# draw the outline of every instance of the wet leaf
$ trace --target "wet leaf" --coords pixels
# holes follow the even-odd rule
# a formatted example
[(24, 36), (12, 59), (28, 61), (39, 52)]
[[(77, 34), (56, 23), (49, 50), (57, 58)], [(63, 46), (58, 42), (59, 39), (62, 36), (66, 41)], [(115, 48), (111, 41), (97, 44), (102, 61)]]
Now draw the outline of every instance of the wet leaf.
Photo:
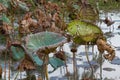
[(49, 60), (49, 62), (53, 68), (58, 69), (56, 68), (60, 67), (64, 65), (64, 62), (58, 58), (54, 57), (51, 57)]
[(20, 60), (24, 58), (25, 56), (25, 51), (23, 50), (24, 49), (18, 46), (17, 47), (11, 46), (12, 54), (12, 58), (15, 60)]
[(76, 20), (73, 21), (68, 24), (68, 28), (67, 29), (70, 34), (74, 37), (74, 41), (78, 43), (79, 43), (79, 39), (81, 42), (83, 41), (87, 42), (94, 41), (98, 36), (102, 34), (102, 33), (101, 29), (97, 26), (93, 24), (87, 22)]

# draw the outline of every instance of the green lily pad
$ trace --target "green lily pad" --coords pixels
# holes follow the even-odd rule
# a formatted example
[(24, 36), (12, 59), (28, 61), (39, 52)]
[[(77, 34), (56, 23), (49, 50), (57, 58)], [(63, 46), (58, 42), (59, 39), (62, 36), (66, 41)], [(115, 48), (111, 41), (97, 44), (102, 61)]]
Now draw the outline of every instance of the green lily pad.
[(47, 48), (46, 47), (50, 49), (55, 48), (61, 45), (66, 42), (66, 38), (61, 35), (57, 33), (51, 32), (39, 32), (41, 33), (32, 34), (28, 36), (27, 35), (26, 41), (26, 45), (27, 49), (33, 52), (35, 52), (40, 49), (42, 50)]
[(65, 63), (61, 60), (58, 58), (54, 57), (50, 57), (49, 59), (49, 63), (54, 69), (58, 69), (56, 68), (63, 66)]
[(83, 42), (88, 42), (95, 41), (95, 40), (98, 36), (102, 34), (102, 32), (100, 28), (98, 26), (91, 23), (77, 20), (75, 20), (73, 21), (68, 24), (68, 29), (67, 27), (68, 32), (72, 35), (74, 40), (76, 43), (82, 42), (85, 41)]
[(23, 59), (25, 56), (25, 52), (23, 48), (18, 46), (17, 47), (11, 46), (12, 54), (12, 58), (17, 61)]
[(38, 55), (34, 53), (37, 52), (39, 50), (46, 50), (46, 46), (47, 48), (47, 49), (51, 50), (51, 49), (55, 48), (54, 49), (66, 42), (66, 38), (61, 35), (57, 33), (51, 32), (39, 32), (41, 33), (32, 34), (27, 36), (26, 39), (26, 45), (25, 46), (27, 50), (28, 55), (29, 55), (36, 64), (37, 65), (41, 66), (43, 62), (38, 56)]

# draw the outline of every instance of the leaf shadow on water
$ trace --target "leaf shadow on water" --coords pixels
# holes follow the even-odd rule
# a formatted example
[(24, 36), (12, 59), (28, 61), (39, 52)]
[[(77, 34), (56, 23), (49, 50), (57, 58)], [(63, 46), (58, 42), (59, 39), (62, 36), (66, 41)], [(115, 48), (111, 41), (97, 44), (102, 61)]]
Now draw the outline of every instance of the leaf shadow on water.
[(110, 67), (106, 67), (104, 68), (103, 69), (103, 70), (111, 72), (109, 71), (115, 71), (116, 69)]
[[(86, 62), (82, 62), (84, 63), (76, 66), (78, 67), (81, 68), (79, 67), (86, 69), (90, 69), (91, 68), (87, 61), (84, 61)], [(95, 61), (90, 61), (91, 66), (96, 69), (97, 68), (99, 67), (99, 64)]]
[(68, 80), (68, 78), (66, 77), (62, 77), (54, 76), (49, 79), (51, 80)]
[(120, 58), (119, 57), (115, 57), (111, 62), (111, 64), (120, 65)]
[[(86, 54), (85, 52), (81, 52), (77, 55), (86, 56)], [(89, 55), (93, 55), (93, 53), (91, 52), (86, 53), (88, 54)]]

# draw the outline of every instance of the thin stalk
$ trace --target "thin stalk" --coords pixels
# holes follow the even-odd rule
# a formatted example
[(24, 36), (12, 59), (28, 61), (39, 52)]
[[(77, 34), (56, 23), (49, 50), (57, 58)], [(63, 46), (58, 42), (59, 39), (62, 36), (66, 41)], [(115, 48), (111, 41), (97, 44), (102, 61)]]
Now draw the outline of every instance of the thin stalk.
[(92, 47), (92, 53), (93, 55), (92, 55), (94, 59), (94, 46), (93, 44)]
[(16, 75), (14, 79), (15, 80), (16, 80), (20, 71), (21, 70), (19, 70)]
[(88, 56), (88, 51), (87, 44), (86, 42), (85, 48), (86, 56), (88, 63), (90, 66), (92, 73), (91, 71), (92, 75), (92, 80), (93, 78), (93, 69)]
[(46, 80), (49, 80), (48, 73), (48, 65), (47, 67), (48, 61), (48, 53), (46, 56), (45, 68), (45, 70)]
[(102, 53), (100, 53), (100, 79), (102, 80)]
[(5, 50), (5, 63), (4, 74), (4, 79), (6, 80), (6, 56), (7, 52)]
[(75, 57), (76, 59), (75, 54), (75, 52), (73, 52), (73, 64), (74, 76), (74, 80), (76, 80), (77, 77), (76, 76), (77, 71), (76, 66), (76, 62)]
[(11, 57), (9, 53), (9, 57), (8, 66), (8, 80), (10, 80), (10, 67), (11, 63), (10, 65)]

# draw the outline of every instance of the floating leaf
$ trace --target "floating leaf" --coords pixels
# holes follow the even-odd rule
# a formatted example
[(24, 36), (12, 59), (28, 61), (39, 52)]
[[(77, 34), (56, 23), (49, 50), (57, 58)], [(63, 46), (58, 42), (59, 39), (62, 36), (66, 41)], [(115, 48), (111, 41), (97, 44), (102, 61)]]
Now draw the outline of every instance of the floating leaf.
[(102, 34), (102, 32), (100, 28), (98, 26), (91, 23), (86, 22), (77, 20), (75, 20), (73, 21), (68, 24), (68, 28), (67, 28), (69, 33), (73, 36), (75, 42), (78, 43), (83, 41), (88, 42), (93, 41), (97, 40), (95, 39), (99, 37), (98, 36)]
[(12, 54), (12, 58), (15, 60), (20, 60), (24, 58), (25, 57), (25, 53), (24, 49), (18, 46), (17, 47), (11, 46)]
[(52, 58), (49, 58), (49, 62), (54, 69), (58, 69), (56, 68), (60, 67), (64, 65), (64, 62), (58, 58), (54, 57), (50, 57)]
[(46, 47), (50, 48), (48, 49), (55, 48), (60, 45), (62, 45), (65, 41), (66, 43), (66, 38), (59, 34), (52, 32), (41, 32), (36, 34), (32, 34), (28, 36), (27, 35), (26, 41), (27, 39), (26, 43), (27, 41), (26, 45), (27, 49), (32, 51), (33, 52), (34, 52), (40, 49), (46, 49)]

